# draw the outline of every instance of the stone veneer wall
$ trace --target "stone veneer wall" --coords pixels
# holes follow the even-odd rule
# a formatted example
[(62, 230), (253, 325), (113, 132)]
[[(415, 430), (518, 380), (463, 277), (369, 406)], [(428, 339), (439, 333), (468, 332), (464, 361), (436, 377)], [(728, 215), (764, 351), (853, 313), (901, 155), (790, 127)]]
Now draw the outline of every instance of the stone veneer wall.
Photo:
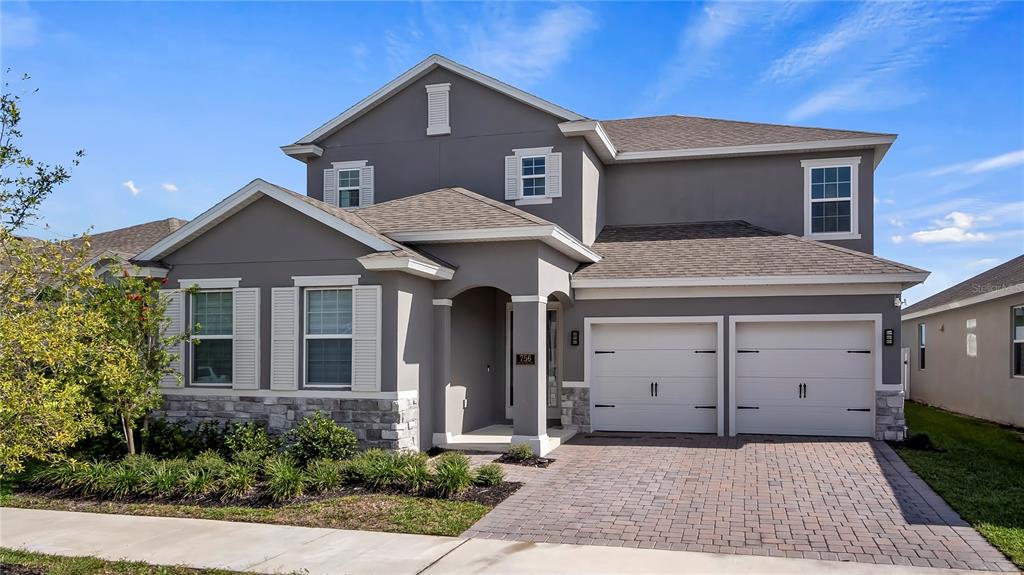
[(589, 433), (591, 429), (589, 402), (589, 388), (573, 387), (562, 387), (561, 420), (562, 425), (573, 425), (577, 426), (580, 432)]
[(907, 430), (904, 407), (904, 392), (900, 390), (889, 391), (881, 390), (876, 390), (876, 408), (875, 431), (876, 439), (883, 440), (892, 440), (899, 441), (905, 439)]
[(418, 450), (419, 424), (419, 408), (417, 399), (349, 399), (273, 396), (226, 395), (166, 395), (162, 409), (154, 411), (153, 416), (166, 418), (171, 421), (184, 421), (188, 422), (215, 421), (221, 423), (253, 421), (263, 424), (273, 434), (284, 433), (308, 415), (318, 411), (323, 412), (336, 422), (354, 431), (362, 447), (378, 447), (388, 449)]

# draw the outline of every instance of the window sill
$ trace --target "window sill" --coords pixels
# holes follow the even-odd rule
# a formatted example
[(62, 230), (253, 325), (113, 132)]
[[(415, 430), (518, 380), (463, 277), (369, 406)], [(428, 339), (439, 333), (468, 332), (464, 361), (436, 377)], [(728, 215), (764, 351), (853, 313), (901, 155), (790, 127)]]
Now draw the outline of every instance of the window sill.
[(196, 383), (194, 382), (185, 387), (204, 388), (227, 389), (232, 389), (232, 383)]
[(818, 233), (816, 234), (813, 233), (809, 234), (803, 234), (804, 239), (833, 241), (831, 240), (857, 240), (862, 238), (861, 234), (857, 233)]
[(534, 205), (551, 204), (553, 200), (551, 197), (539, 196), (534, 197), (527, 197), (521, 198), (515, 201), (515, 206), (528, 205)]
[(351, 384), (305, 384), (302, 389), (309, 390), (328, 391), (332, 390), (339, 391), (351, 391), (352, 387)]

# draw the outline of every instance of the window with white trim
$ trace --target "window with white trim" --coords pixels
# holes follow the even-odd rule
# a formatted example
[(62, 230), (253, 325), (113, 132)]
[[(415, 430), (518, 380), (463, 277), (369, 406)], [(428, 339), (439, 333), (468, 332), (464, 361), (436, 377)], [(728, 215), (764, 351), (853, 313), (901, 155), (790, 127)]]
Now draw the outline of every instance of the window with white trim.
[(352, 388), (352, 288), (330, 288), (305, 288), (304, 311), (304, 346), (305, 386), (310, 387), (329, 387)]
[(857, 211), (858, 179), (857, 169), (861, 158), (840, 158), (836, 159), (806, 160), (802, 162), (805, 172), (805, 236), (823, 239), (859, 239)]
[(196, 385), (228, 385), (232, 384), (233, 368), (233, 292), (229, 290), (204, 290), (193, 293), (191, 297), (191, 323), (194, 335), (191, 347), (191, 384)]
[(521, 193), (523, 197), (541, 197), (546, 195), (546, 156), (542, 155), (536, 156), (525, 156), (520, 159), (521, 165)]
[(1012, 359), (1013, 363), (1012, 370), (1012, 375), (1016, 377), (1024, 377), (1024, 306), (1017, 306), (1012, 308)]
[(360, 169), (339, 169), (337, 172), (337, 178), (339, 206), (344, 208), (359, 207), (360, 203)]
[(918, 370), (924, 370), (926, 367), (926, 323), (921, 323), (917, 325), (918, 337), (918, 345), (919, 349), (918, 366)]

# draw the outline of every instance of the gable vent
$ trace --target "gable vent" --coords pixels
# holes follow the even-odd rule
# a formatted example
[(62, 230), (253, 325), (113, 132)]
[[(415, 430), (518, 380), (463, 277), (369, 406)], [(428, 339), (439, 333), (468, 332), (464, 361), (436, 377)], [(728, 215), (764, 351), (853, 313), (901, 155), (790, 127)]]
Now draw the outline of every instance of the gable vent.
[(450, 83), (444, 83), (442, 84), (434, 84), (426, 86), (427, 98), (427, 135), (446, 135), (451, 133), (450, 122), (450, 110), (449, 103)]

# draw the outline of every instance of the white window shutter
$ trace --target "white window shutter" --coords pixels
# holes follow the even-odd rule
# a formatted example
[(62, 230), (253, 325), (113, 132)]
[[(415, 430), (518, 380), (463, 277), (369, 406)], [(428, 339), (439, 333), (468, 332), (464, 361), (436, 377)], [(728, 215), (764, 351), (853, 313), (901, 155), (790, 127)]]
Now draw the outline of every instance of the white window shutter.
[(260, 305), (259, 288), (234, 288), (233, 293), (233, 381), (232, 388), (237, 389), (259, 389), (259, 309)]
[(323, 201), (328, 204), (335, 206), (339, 206), (339, 199), (337, 181), (337, 173), (335, 169), (324, 169), (324, 190)]
[(551, 197), (562, 197), (562, 152), (554, 152), (546, 155), (546, 196)]
[(449, 98), (450, 84), (445, 84), (426, 85), (427, 97), (427, 129), (426, 133), (428, 136), (437, 135), (446, 135), (451, 133), (450, 122), (450, 109)]
[(356, 286), (352, 287), (353, 325), (352, 364), (352, 391), (380, 391), (381, 308), (381, 286), (369, 286)]
[[(160, 296), (166, 302), (165, 317), (168, 321), (163, 328), (163, 337), (168, 337), (178, 335), (185, 331), (185, 325), (186, 317), (184, 303), (186, 293), (179, 289), (161, 289)], [(183, 378), (179, 380), (174, 374), (163, 375), (158, 386), (163, 387), (180, 387), (184, 381), (184, 352), (185, 342), (180, 342), (174, 349), (168, 350), (172, 353), (176, 353), (177, 357), (170, 363), (170, 367)]]
[(517, 155), (505, 156), (505, 200), (515, 200), (520, 199), (521, 195), (520, 180), (520, 161)]
[(359, 207), (369, 206), (374, 204), (374, 167), (370, 165), (360, 167), (360, 176)]
[(299, 306), (300, 288), (296, 287), (272, 287), (271, 310), (271, 368), (270, 386), (272, 390), (294, 390), (298, 388), (298, 371), (300, 338), (299, 329)]

